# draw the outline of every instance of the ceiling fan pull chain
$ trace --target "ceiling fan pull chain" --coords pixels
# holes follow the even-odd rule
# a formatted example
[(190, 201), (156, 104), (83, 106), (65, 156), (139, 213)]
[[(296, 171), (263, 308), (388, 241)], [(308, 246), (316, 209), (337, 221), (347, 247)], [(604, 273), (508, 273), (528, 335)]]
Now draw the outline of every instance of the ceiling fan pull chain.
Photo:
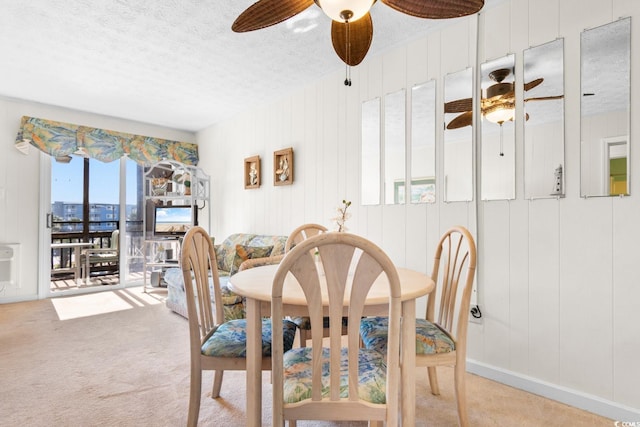
[(349, 65), (346, 65), (345, 76), (344, 85), (347, 86), (351, 86), (350, 69)]
[(500, 151), (499, 155), (502, 157), (504, 156), (503, 143), (503, 122), (501, 122), (499, 123), (500, 127)]
[(351, 82), (350, 67), (349, 63), (350, 61), (350, 51), (349, 47), (350, 37), (350, 29), (349, 20), (345, 18), (346, 30), (346, 38), (345, 42), (346, 54), (347, 61), (344, 63), (346, 64), (345, 77), (344, 86), (351, 86)]

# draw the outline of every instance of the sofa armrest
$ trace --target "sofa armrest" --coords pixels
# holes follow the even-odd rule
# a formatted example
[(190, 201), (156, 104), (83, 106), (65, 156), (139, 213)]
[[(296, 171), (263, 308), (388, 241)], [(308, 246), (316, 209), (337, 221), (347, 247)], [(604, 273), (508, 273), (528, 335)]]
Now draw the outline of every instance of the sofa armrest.
[(283, 259), (284, 255), (283, 254), (275, 256), (250, 259), (246, 260), (239, 266), (238, 271), (246, 270), (247, 269), (267, 265), (278, 264)]

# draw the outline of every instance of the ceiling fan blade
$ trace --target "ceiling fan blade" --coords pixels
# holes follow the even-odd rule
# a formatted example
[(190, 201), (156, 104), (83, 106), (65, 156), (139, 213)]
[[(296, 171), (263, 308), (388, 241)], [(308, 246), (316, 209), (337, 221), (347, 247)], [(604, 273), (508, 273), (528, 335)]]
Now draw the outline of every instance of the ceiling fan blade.
[(332, 21), (331, 33), (333, 46), (336, 53), (348, 66), (355, 66), (362, 62), (366, 55), (370, 47), (373, 36), (373, 26), (371, 17), (368, 13), (361, 18), (353, 22), (348, 23), (341, 23), (336, 21)]
[(472, 125), (472, 118), (473, 116), (472, 111), (468, 111), (459, 115), (449, 122), (450, 123), (445, 127), (450, 130)]
[(484, 5), (484, 0), (389, 0), (382, 0), (383, 3), (400, 12), (410, 15), (422, 18), (439, 19), (447, 19), (470, 15), (478, 12)]
[(528, 98), (524, 99), (525, 102), (532, 101), (539, 101), (554, 100), (561, 99), (565, 96), (561, 95), (556, 95), (558, 96), (548, 96), (538, 97)]
[(444, 113), (461, 113), (473, 110), (472, 109), (472, 98), (467, 98), (446, 102), (444, 105)]
[(314, 3), (314, 0), (259, 0), (244, 11), (234, 22), (232, 26), (233, 32), (246, 32), (265, 28), (277, 24), (290, 18), (305, 10)]
[(536, 87), (542, 83), (544, 79), (543, 78), (539, 78), (534, 80), (533, 80), (530, 82), (524, 84), (524, 90), (527, 91), (532, 89)]

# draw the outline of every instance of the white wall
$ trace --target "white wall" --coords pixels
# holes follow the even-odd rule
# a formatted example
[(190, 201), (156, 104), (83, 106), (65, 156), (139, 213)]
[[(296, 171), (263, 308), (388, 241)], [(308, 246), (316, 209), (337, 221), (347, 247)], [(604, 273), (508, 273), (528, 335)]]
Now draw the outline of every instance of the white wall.
[[(41, 156), (39, 150), (32, 147), (29, 155), (24, 155), (13, 147), (22, 116), (30, 116), (112, 130), (187, 142), (195, 142), (195, 134), (188, 132), (178, 131), (140, 123), (128, 121), (23, 101), (4, 99), (0, 98), (0, 166), (0, 243), (20, 243), (19, 287), (0, 287), (0, 303), (38, 298), (38, 274), (39, 270), (38, 255), (39, 228), (40, 174)], [(45, 161), (50, 161), (47, 156)]]
[[(440, 185), (436, 204), (362, 207), (359, 202), (360, 102), (434, 78), (437, 82), (438, 103), (442, 104), (442, 76), (476, 64), (476, 19), (458, 19), (442, 30), (379, 56), (371, 56), (352, 70), (353, 87), (342, 86), (343, 73), (333, 74), (277, 101), (198, 133), (202, 167), (213, 176), (212, 206), (213, 210), (212, 234), (221, 239), (234, 232), (287, 234), (302, 222), (317, 222), (332, 227), (330, 220), (342, 199), (353, 200), (352, 216), (347, 225), (351, 231), (366, 236), (383, 247), (398, 265), (429, 272), (432, 250), (440, 234), (450, 225), (461, 224), (469, 227), (478, 240), (479, 255), (478, 298), (484, 317), (482, 324), (469, 325), (469, 366), (470, 370), (618, 419), (636, 421), (640, 419), (640, 369), (636, 360), (640, 351), (637, 306), (640, 301), (640, 284), (636, 267), (640, 258), (636, 243), (639, 238), (640, 174), (632, 174), (631, 198), (579, 198), (580, 174), (580, 32), (586, 28), (610, 22), (622, 16), (633, 16), (633, 27), (640, 25), (640, 2), (633, 0), (512, 0), (481, 14), (477, 63), (516, 52), (517, 76), (522, 76), (522, 50), (561, 37), (565, 37), (566, 149), (566, 199), (524, 200), (523, 124), (516, 123), (516, 200), (479, 202), (477, 219), (475, 202), (443, 203)], [(295, 158), (294, 185), (273, 187), (273, 151), (292, 146)], [(243, 190), (243, 158), (259, 154), (262, 160), (262, 185), (259, 189)], [(632, 111), (638, 111), (640, 86), (639, 31), (632, 30)], [(442, 131), (440, 127), (437, 136), (437, 185), (443, 180)], [(640, 150), (634, 149), (632, 136), (630, 165), (632, 172), (640, 169)], [(639, 134), (638, 126), (632, 121), (631, 136)]]

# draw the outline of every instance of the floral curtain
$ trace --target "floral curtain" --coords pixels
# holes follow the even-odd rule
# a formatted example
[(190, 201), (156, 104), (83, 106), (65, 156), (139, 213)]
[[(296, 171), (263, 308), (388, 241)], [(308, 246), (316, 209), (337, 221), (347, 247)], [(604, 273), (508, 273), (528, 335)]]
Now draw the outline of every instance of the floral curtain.
[(198, 161), (197, 144), (162, 139), (76, 125), (31, 117), (23, 116), (21, 126), (16, 138), (16, 147), (22, 151), (24, 146), (27, 142), (42, 151), (54, 157), (64, 157), (81, 150), (90, 157), (103, 162), (110, 162), (118, 159), (126, 155), (139, 164), (146, 166), (152, 165), (159, 161), (169, 159), (188, 165), (197, 165)]

